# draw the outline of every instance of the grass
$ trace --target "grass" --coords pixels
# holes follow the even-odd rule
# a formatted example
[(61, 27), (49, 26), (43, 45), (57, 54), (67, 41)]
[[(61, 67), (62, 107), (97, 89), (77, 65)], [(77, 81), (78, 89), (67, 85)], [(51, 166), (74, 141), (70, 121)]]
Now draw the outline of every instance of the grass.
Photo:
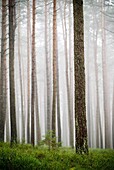
[(89, 155), (79, 155), (74, 152), (74, 150), (67, 148), (61, 148), (57, 150), (53, 150), (49, 151), (46, 147), (38, 147), (37, 145), (34, 149), (31, 145), (23, 144), (19, 144), (12, 147), (14, 148), (10, 148), (10, 145), (7, 143), (0, 143), (0, 170), (50, 170), (114, 170), (114, 150), (108, 149), (102, 149), (104, 150), (98, 149), (90, 149), (89, 151)]

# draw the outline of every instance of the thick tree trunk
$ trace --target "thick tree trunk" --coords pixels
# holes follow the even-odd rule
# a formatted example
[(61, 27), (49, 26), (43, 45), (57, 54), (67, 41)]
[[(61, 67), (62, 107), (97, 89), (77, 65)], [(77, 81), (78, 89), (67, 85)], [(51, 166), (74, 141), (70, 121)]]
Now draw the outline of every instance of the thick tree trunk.
[(75, 136), (76, 134), (76, 152), (79, 153), (88, 153), (87, 136), (86, 117), (85, 97), (85, 78), (84, 59), (84, 38), (83, 33), (84, 35), (83, 20), (83, 0), (73, 0), (74, 12), (74, 63), (75, 81), (75, 127), (76, 131)]
[(12, 144), (12, 143), (17, 142), (17, 136), (16, 121), (16, 116), (15, 101), (15, 87), (14, 72), (14, 48), (15, 28), (14, 26), (15, 22), (14, 20), (15, 16), (14, 18), (15, 4), (15, 0), (9, 0), (9, 70), (10, 86), (10, 111), (11, 127), (11, 146)]

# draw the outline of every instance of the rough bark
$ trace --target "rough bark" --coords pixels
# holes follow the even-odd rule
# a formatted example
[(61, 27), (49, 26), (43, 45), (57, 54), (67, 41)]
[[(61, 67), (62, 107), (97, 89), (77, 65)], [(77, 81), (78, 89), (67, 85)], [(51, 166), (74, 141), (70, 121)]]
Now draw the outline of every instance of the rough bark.
[(75, 124), (76, 134), (75, 132), (76, 137), (75, 141), (76, 151), (78, 153), (88, 153), (87, 136), (86, 117), (85, 97), (85, 77), (84, 58), (84, 39), (83, 16), (83, 1), (81, 0), (73, 0), (74, 20), (74, 65), (75, 83)]
[(17, 142), (17, 136), (16, 121), (16, 116), (15, 101), (15, 87), (14, 72), (14, 46), (15, 30), (15, 22), (14, 18), (15, 19), (14, 15), (15, 7), (15, 0), (9, 0), (9, 71), (10, 87), (10, 112), (11, 128), (11, 145), (16, 142)]

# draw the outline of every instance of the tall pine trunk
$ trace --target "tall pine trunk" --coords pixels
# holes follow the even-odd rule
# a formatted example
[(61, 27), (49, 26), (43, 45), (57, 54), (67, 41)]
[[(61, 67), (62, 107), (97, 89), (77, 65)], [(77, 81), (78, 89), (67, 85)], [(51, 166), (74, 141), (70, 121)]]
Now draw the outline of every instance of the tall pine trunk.
[(76, 134), (75, 132), (76, 137), (75, 140), (76, 152), (81, 154), (84, 153), (88, 153), (87, 136), (86, 117), (85, 97), (85, 77), (84, 58), (84, 39), (83, 16), (83, 1), (81, 0), (73, 0), (74, 14), (74, 65), (75, 83), (75, 124)]
[(14, 15), (15, 11), (15, 0), (9, 0), (9, 70), (10, 92), (10, 111), (11, 127), (11, 145), (16, 142), (17, 142), (17, 136), (16, 121), (16, 115), (15, 100), (15, 86), (14, 71), (14, 47), (15, 29), (14, 24), (15, 26), (15, 22), (14, 18), (15, 19)]

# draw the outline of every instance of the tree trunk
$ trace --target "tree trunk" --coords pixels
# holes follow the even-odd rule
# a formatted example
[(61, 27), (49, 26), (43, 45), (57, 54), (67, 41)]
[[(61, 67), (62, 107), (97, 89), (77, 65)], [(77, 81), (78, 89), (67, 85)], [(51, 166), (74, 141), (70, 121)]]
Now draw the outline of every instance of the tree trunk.
[(0, 70), (0, 141), (2, 141), (3, 143), (4, 139), (4, 127), (5, 123), (6, 111), (7, 106), (6, 105), (6, 100), (7, 102), (6, 95), (6, 42), (7, 44), (6, 39), (6, 19), (7, 13), (6, 0), (2, 0), (2, 31), (1, 46), (1, 62), (0, 67), (1, 65)]
[(46, 131), (49, 131), (51, 127), (50, 125), (51, 119), (51, 115), (50, 117), (51, 112), (50, 108), (51, 110), (50, 103), (50, 76), (49, 63), (50, 61), (49, 60), (48, 45), (48, 40), (47, 29), (48, 31), (47, 26), (47, 14), (48, 16), (47, 11), (47, 0), (45, 0), (45, 51), (46, 65), (46, 79), (47, 77), (46, 81), (47, 87), (46, 85), (47, 89), (46, 90), (47, 94), (47, 98), (46, 96), (47, 102), (47, 116), (46, 114), (47, 119), (47, 123), (45, 124), (47, 124)]
[(27, 87), (27, 93), (28, 91), (27, 96), (27, 143), (30, 143), (30, 80), (31, 82), (30, 77), (30, 4), (29, 0), (28, 0), (27, 7), (27, 73), (28, 71), (27, 78), (28, 79), (27, 82), (28, 80)]
[[(38, 144), (41, 140), (41, 130), (40, 126), (39, 113), (39, 109), (38, 100), (39, 102), (38, 97), (38, 85), (36, 80), (35, 89), (35, 100), (36, 114), (36, 140)], [(36, 77), (36, 76), (35, 75), (35, 77)], [(37, 81), (37, 78), (36, 79)]]
[(84, 39), (83, 16), (83, 1), (81, 0), (73, 0), (74, 14), (74, 65), (75, 83), (75, 124), (76, 134), (75, 132), (76, 138), (76, 145), (75, 143), (77, 153), (88, 153), (87, 136), (86, 117), (85, 97), (85, 78), (84, 59)]
[(60, 90), (59, 77), (60, 79), (59, 72), (59, 64), (58, 51), (58, 39), (57, 41), (57, 121), (58, 125), (57, 123), (58, 127), (58, 142), (61, 142), (61, 121), (60, 108)]
[(57, 28), (56, 17), (57, 16), (56, 9), (57, 11), (56, 6), (56, 0), (54, 0), (53, 3), (54, 3), (53, 6), (53, 96), (52, 111), (52, 129), (54, 136), (56, 133), (56, 105), (57, 89), (57, 63), (56, 65), (57, 61), (57, 41), (56, 43), (57, 39), (56, 41), (57, 35), (56, 36), (57, 32)]
[(15, 0), (9, 0), (9, 71), (10, 87), (10, 111), (11, 127), (11, 145), (15, 142), (17, 142), (17, 136), (16, 121), (16, 116), (15, 101), (15, 87), (14, 72), (14, 47), (15, 29), (14, 24), (15, 26), (15, 22), (14, 18), (15, 19), (14, 15), (15, 7)]
[(110, 119), (109, 104), (109, 98), (108, 83), (108, 72), (107, 74), (108, 70), (107, 65), (106, 50), (106, 35), (104, 27), (105, 29), (105, 22), (104, 7), (104, 2), (102, 2), (102, 8), (101, 6), (102, 14), (102, 68), (103, 66), (102, 70), (103, 74), (102, 72), (103, 76), (103, 92), (104, 102), (103, 100), (104, 104), (104, 127), (105, 135), (104, 133), (105, 141), (105, 148), (110, 148), (111, 146), (111, 142), (110, 138), (111, 140), (110, 129), (111, 131), (110, 127), (110, 123), (109, 119), (110, 121), (109, 117)]
[(23, 94), (23, 86), (22, 82), (23, 84), (22, 75), (22, 68), (21, 57), (20, 44), (21, 46), (20, 41), (20, 0), (18, 3), (18, 54), (19, 68), (19, 72), (20, 86), (20, 91), (21, 95), (20, 93), (21, 99), (21, 110), (22, 124), (22, 141), (26, 142), (25, 141), (25, 125), (24, 110), (24, 102), (23, 97), (24, 99)]
[(34, 147), (35, 142), (34, 139), (34, 113), (35, 115), (34, 110), (35, 95), (35, 61), (36, 63), (35, 56), (35, 20), (36, 6), (36, 0), (33, 0), (33, 12), (32, 16), (33, 14), (33, 18), (32, 33), (32, 83), (31, 81), (32, 85), (32, 89), (31, 100), (31, 142)]

